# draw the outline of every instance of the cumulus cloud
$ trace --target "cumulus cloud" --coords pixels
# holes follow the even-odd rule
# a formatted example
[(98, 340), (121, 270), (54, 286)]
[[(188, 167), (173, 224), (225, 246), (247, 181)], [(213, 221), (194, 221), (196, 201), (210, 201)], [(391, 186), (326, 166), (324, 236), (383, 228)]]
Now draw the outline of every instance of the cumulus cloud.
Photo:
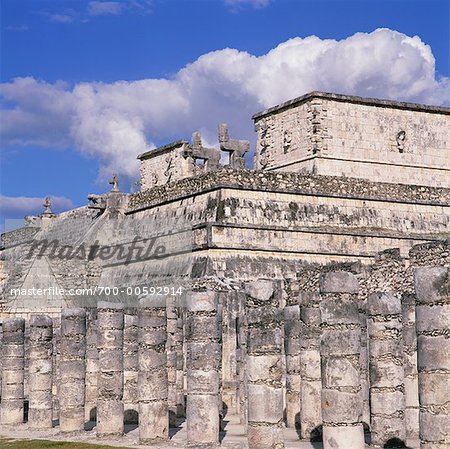
[(418, 36), (412, 37), (387, 29), (380, 29), (370, 33), (358, 33), (340, 41), (320, 39), (314, 36), (290, 39), (260, 57), (233, 49), (225, 49), (208, 53), (181, 69), (172, 79), (147, 79), (136, 81), (120, 81), (112, 83), (81, 83), (71, 87), (62, 82), (51, 84), (31, 78), (18, 78), (0, 86), (0, 93), (5, 101), (3, 110), (2, 139), (4, 145), (35, 145), (59, 147), (74, 146), (84, 153), (101, 159), (101, 171), (109, 177), (112, 170), (131, 177), (136, 175), (137, 167), (136, 155), (154, 147), (155, 142), (161, 143), (182, 137), (189, 137), (193, 130), (200, 129), (208, 142), (216, 141), (216, 127), (219, 122), (226, 121), (230, 124), (231, 136), (241, 138), (253, 138), (252, 113), (314, 90), (436, 104), (450, 104), (450, 82), (448, 78), (436, 78), (434, 57), (430, 48)]
[[(0, 214), (7, 219), (17, 219), (22, 218), (27, 215), (38, 215), (42, 213), (44, 209), (43, 204), (46, 198), (26, 197), (15, 197), (0, 195)], [(73, 202), (67, 198), (59, 196), (51, 196), (52, 204), (52, 211), (57, 213), (74, 208)]]

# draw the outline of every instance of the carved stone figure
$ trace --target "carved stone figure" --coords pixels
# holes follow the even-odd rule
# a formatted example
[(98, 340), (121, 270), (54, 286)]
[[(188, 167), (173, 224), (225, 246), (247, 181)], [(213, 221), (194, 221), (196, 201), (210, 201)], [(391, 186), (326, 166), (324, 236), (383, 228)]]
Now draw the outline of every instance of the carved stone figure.
[(112, 185), (111, 192), (119, 192), (119, 179), (117, 174), (115, 172), (112, 176), (112, 180), (110, 181), (109, 182), (110, 185)]
[(404, 144), (405, 144), (406, 136), (406, 132), (403, 130), (402, 130), (396, 135), (397, 148), (400, 153), (403, 153), (405, 149)]
[(291, 145), (292, 140), (292, 136), (290, 132), (287, 130), (285, 130), (283, 136), (283, 148), (284, 154), (287, 154), (289, 152)]
[(198, 131), (193, 133), (192, 138), (192, 145), (187, 146), (186, 150), (187, 154), (195, 160), (198, 159), (204, 160), (205, 171), (213, 171), (219, 168), (220, 155), (220, 151), (214, 148), (209, 148), (203, 147), (202, 142), (201, 135)]
[(243, 140), (237, 140), (229, 138), (228, 126), (225, 122), (219, 125), (218, 130), (219, 141), (221, 150), (229, 153), (230, 157), (229, 159), (230, 165), (234, 168), (245, 168), (245, 162), (244, 155), (248, 152), (250, 145), (249, 141)]
[(167, 167), (165, 171), (164, 170), (164, 174), (166, 178), (166, 182), (170, 182), (171, 178), (173, 174), (173, 160), (171, 156), (168, 156), (165, 160), (167, 164)]

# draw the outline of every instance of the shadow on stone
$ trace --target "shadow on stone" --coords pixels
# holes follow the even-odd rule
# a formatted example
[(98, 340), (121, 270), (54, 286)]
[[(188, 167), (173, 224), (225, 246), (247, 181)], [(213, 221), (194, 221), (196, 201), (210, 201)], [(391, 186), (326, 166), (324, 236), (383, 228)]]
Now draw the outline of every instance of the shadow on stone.
[(391, 438), (384, 444), (383, 449), (410, 449), (405, 443), (404, 441), (398, 438)]
[(97, 417), (97, 409), (98, 408), (94, 407), (89, 411), (89, 420), (92, 421), (96, 421)]
[(295, 430), (297, 434), (299, 439), (301, 439), (301, 425), (300, 418), (300, 414), (298, 411), (295, 416)]
[(177, 419), (177, 423), (175, 427), (170, 427), (169, 430), (169, 437), (172, 438), (173, 438), (173, 436), (181, 430), (182, 430), (182, 426), (186, 419), (184, 417), (180, 417), (178, 418)]
[(132, 409), (128, 409), (124, 411), (124, 424), (138, 424), (139, 415), (137, 410)]
[(96, 426), (96, 421), (94, 420), (88, 420), (90, 421), (85, 422), (84, 426), (84, 430), (87, 431), (92, 431)]
[(30, 401), (26, 400), (24, 402), (24, 422), (26, 422), (28, 421), (29, 407), (29, 402)]
[(363, 423), (364, 437), (365, 443), (366, 445), (370, 445), (371, 443), (371, 439), (370, 426), (368, 423), (364, 422)]
[(320, 445), (316, 445), (313, 443), (322, 443), (322, 433), (323, 435), (322, 425), (319, 425), (312, 429), (310, 433), (310, 440), (313, 444), (313, 447), (318, 448), (323, 447)]

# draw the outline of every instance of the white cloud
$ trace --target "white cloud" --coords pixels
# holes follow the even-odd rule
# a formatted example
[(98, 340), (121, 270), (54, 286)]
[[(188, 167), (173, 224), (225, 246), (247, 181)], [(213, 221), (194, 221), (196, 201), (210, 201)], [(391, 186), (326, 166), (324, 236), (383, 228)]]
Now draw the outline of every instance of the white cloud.
[(258, 9), (264, 8), (268, 6), (270, 4), (271, 0), (225, 0), (225, 4), (228, 6), (232, 7), (234, 9), (238, 9), (242, 7), (249, 6)]
[(154, 143), (189, 137), (192, 131), (200, 129), (208, 142), (216, 142), (216, 127), (219, 122), (229, 122), (232, 137), (253, 139), (252, 113), (314, 90), (436, 104), (450, 104), (450, 82), (448, 78), (436, 79), (435, 62), (431, 49), (417, 37), (410, 37), (392, 30), (381, 29), (370, 33), (358, 33), (340, 41), (320, 39), (314, 36), (290, 39), (260, 57), (231, 48), (209, 53), (183, 68), (171, 79), (147, 79), (129, 82), (121, 81), (109, 84), (101, 83), (81, 83), (71, 87), (61, 82), (50, 84), (30, 78), (18, 78), (9, 83), (0, 84), (0, 93), (12, 106), (3, 110), (2, 140), (5, 145), (35, 145), (59, 147), (74, 146), (84, 153), (101, 159), (102, 173), (109, 177), (112, 170), (131, 177), (136, 175), (137, 166), (136, 155), (153, 147)]
[(57, 12), (53, 13), (46, 12), (42, 13), (50, 22), (64, 24), (77, 23), (81, 22), (86, 23), (97, 17), (104, 16), (118, 16), (125, 13), (134, 14), (148, 14), (152, 12), (153, 0), (134, 0), (112, 1), (107, 1), (93, 0), (88, 2), (86, 7), (82, 9), (65, 8)]
[(48, 18), (50, 22), (61, 23), (71, 23), (75, 21), (77, 19), (76, 15), (72, 14), (50, 14), (49, 13)]
[(106, 15), (119, 15), (122, 11), (125, 5), (115, 1), (90, 1), (88, 4), (88, 14), (93, 16)]
[[(45, 198), (27, 197), (15, 197), (0, 195), (0, 212), (3, 217), (7, 219), (15, 219), (22, 218), (27, 215), (38, 215), (42, 213), (44, 209), (43, 205)], [(74, 208), (73, 202), (67, 198), (59, 196), (51, 196), (52, 204), (52, 211), (57, 213)]]

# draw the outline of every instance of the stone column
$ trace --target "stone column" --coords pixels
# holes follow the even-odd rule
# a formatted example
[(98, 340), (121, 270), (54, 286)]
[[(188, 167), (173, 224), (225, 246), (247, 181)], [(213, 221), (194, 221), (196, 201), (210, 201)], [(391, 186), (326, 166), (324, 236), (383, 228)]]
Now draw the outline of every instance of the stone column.
[(237, 413), (238, 388), (237, 367), (237, 330), (238, 304), (237, 293), (233, 290), (222, 293), (223, 302), (222, 325), (222, 380), (223, 386), (222, 399), (227, 409), (228, 413)]
[(283, 425), (283, 362), (282, 357), (283, 335), (283, 313), (281, 309), (281, 290), (275, 282), (266, 280), (257, 280), (246, 285), (246, 313), (248, 322), (247, 357), (248, 403), (248, 427), (247, 432), (249, 449), (261, 449), (284, 448)]
[(169, 421), (169, 427), (176, 427), (177, 410), (178, 412), (177, 401), (177, 363), (176, 340), (176, 336), (178, 325), (177, 321), (178, 315), (174, 297), (168, 295), (167, 300), (167, 361), (168, 383), (168, 399)]
[(370, 399), (371, 423), (371, 442), (374, 447), (382, 448), (396, 440), (400, 440), (405, 443), (406, 437), (406, 431), (404, 418), (405, 406), (402, 331), (401, 300), (388, 293), (377, 292), (369, 295), (367, 302), (369, 347)]
[(139, 439), (141, 444), (151, 443), (168, 439), (169, 424), (168, 409), (168, 388), (166, 344), (167, 338), (167, 325), (165, 297), (154, 296), (140, 300), (138, 316), (138, 338), (139, 346), (138, 360), (139, 366), (138, 381), (139, 403)]
[(322, 320), (321, 355), (322, 375), (322, 405), (323, 427), (323, 441), (324, 449), (364, 449), (365, 445), (362, 421), (362, 407), (360, 365), (360, 351), (361, 329), (357, 298), (359, 287), (356, 276), (349, 272), (337, 271), (332, 271), (322, 275), (320, 281), (321, 301), (320, 305)]
[(291, 428), (299, 428), (300, 426), (300, 346), (300, 308), (298, 304), (296, 305), (289, 305), (284, 308), (285, 330), (285, 344), (286, 366), (286, 412), (287, 426)]
[(177, 331), (175, 336), (176, 354), (177, 365), (176, 367), (177, 371), (176, 378), (177, 400), (177, 417), (185, 417), (186, 413), (185, 408), (185, 383), (184, 381), (185, 377), (184, 338), (184, 329), (183, 310), (179, 308), (178, 312), (177, 325)]
[(60, 376), (59, 393), (60, 415), (60, 428), (61, 432), (72, 432), (84, 430), (85, 417), (84, 407), (85, 401), (85, 367), (86, 345), (86, 311), (81, 308), (74, 308), (72, 309), (63, 309), (61, 313), (61, 333), (60, 356)]
[(419, 406), (418, 383), (417, 354), (417, 341), (415, 315), (415, 305), (416, 299), (414, 294), (404, 294), (402, 298), (402, 322), (404, 371), (405, 397), (405, 419), (406, 435), (409, 440), (419, 440)]
[(416, 324), (418, 351), (418, 367), (420, 412), (419, 416), (420, 432), (420, 449), (448, 449), (450, 445), (450, 342), (449, 334), (450, 324), (450, 269), (446, 267), (423, 267), (415, 269), (414, 276), (414, 281), (417, 301), (416, 306)]
[(247, 318), (245, 312), (245, 293), (237, 292), (237, 295), (239, 299), (239, 312), (236, 323), (237, 331), (237, 367), (238, 389), (238, 400), (237, 407), (240, 418), (240, 422), (245, 428), (245, 432), (247, 432), (248, 414), (248, 394), (247, 371), (247, 337), (248, 327)]
[(60, 363), (61, 341), (61, 316), (57, 317), (53, 317), (53, 382), (52, 388), (53, 404), (53, 420), (59, 420), (60, 412), (59, 392), (60, 386)]
[(127, 423), (138, 424), (138, 419), (139, 398), (138, 391), (138, 319), (137, 315), (131, 314), (124, 314), (124, 390), (123, 394), (124, 412), (124, 422)]
[(321, 333), (320, 326), (321, 322), (320, 301), (320, 297), (319, 293), (313, 292), (299, 292), (300, 321), (300, 346), (299, 350), (300, 374), (300, 435), (302, 439), (317, 439), (321, 435), (320, 427), (322, 423), (321, 394), (322, 386), (321, 375), (320, 352), (320, 337)]
[(218, 293), (209, 289), (205, 291), (194, 291), (187, 299), (186, 323), (187, 367), (187, 406), (186, 410), (187, 426), (187, 446), (195, 448), (212, 447), (219, 444), (219, 386), (220, 382), (219, 373), (221, 353), (220, 348), (219, 322), (217, 313), (218, 301)]
[(86, 349), (86, 381), (85, 404), (85, 421), (96, 421), (97, 417), (97, 389), (98, 367), (97, 323), (97, 308), (91, 308), (87, 313)]
[(97, 321), (98, 331), (97, 336), (98, 342), (98, 376), (97, 385), (98, 389), (97, 410), (97, 425), (96, 429), (98, 437), (113, 435), (122, 435), (124, 428), (123, 381), (123, 344), (124, 310), (123, 305), (111, 302), (99, 301), (97, 306), (98, 316)]
[(52, 320), (49, 316), (39, 315), (33, 315), (30, 320), (30, 339), (29, 343), (30, 347), (29, 358), (29, 408), (28, 419), (29, 427), (35, 429), (52, 429), (53, 411), (52, 382), (53, 326)]
[(3, 325), (2, 362), (2, 383), (0, 415), (2, 425), (13, 425), (22, 424), (24, 420), (24, 340), (25, 320), (22, 318), (12, 318), (4, 320)]

